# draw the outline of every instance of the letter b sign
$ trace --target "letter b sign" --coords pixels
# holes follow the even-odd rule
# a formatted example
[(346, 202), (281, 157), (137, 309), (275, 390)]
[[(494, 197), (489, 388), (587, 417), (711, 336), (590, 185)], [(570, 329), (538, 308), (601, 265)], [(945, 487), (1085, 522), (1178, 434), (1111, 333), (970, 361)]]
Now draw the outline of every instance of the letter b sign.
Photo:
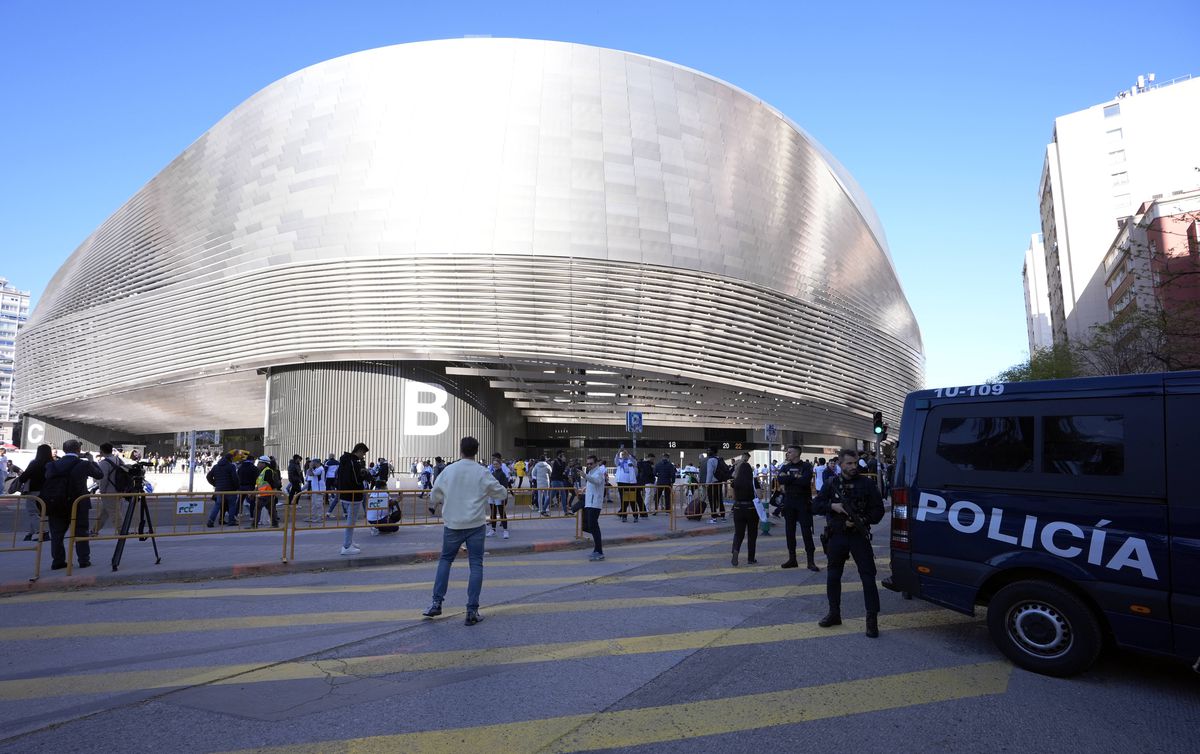
[[(449, 397), (444, 389), (438, 386), (409, 380), (405, 380), (404, 385), (402, 427), (405, 435), (439, 435), (449, 429), (450, 419), (446, 406)], [(432, 422), (422, 416), (432, 414)]]

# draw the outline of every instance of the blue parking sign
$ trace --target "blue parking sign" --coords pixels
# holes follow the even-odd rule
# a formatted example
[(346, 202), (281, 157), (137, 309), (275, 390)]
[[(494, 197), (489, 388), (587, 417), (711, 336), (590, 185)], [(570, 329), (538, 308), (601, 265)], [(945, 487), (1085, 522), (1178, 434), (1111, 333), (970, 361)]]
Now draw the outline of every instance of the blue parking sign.
[(640, 412), (631, 412), (626, 413), (626, 426), (627, 432), (634, 433), (641, 433), (643, 430), (643, 414)]

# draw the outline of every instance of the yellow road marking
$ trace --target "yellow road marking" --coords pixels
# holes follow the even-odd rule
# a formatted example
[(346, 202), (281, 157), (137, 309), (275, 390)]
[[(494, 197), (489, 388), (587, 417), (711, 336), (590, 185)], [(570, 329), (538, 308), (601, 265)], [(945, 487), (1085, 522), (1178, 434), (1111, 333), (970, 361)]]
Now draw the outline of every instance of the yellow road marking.
[[(121, 589), (20, 595), (6, 599), (3, 604), (54, 602), (174, 599), (205, 599), (212, 598), (294, 596), (318, 594), (358, 594), (431, 589), (431, 581), (375, 584), (261, 587), (227, 587), (184, 589)], [(506, 587), (547, 586), (582, 583), (600, 584), (642, 583), (726, 575), (763, 575), (763, 569), (751, 567), (702, 568), (653, 574), (616, 574), (591, 578), (585, 574), (580, 575), (514, 579), (487, 579), (485, 585), (492, 588)], [(426, 566), (431, 577), (436, 567), (431, 563)], [(459, 567), (465, 571), (468, 566), (463, 562)]]
[[(823, 629), (813, 622), (730, 629), (716, 629), (560, 643), (541, 642), (528, 645), (433, 652), (407, 653), (298, 662), (285, 662), (265, 667), (251, 664), (104, 673), (19, 679), (0, 682), (0, 700), (8, 701), (80, 694), (116, 693), (129, 691), (162, 689), (206, 683), (225, 685), (341, 677), (373, 677), (407, 672), (455, 669), (483, 665), (493, 666), (753, 645), (762, 645), (853, 634), (863, 631), (863, 621), (848, 618), (841, 626)], [(881, 630), (907, 630), (974, 621), (969, 617), (941, 609), (880, 616)]]
[[(88, 622), (0, 628), (0, 641), (35, 641), (78, 637), (125, 636), (302, 626), (403, 622), (421, 620), (421, 609), (370, 610), (239, 616), (238, 617), (117, 622)], [(825, 584), (805, 585), (695, 594), (535, 603), (510, 603), (489, 608), (488, 613), (533, 614), (698, 605), (714, 602), (754, 601), (820, 594), (825, 594)], [(862, 588), (859, 582), (843, 584), (844, 592)], [(451, 584), (460, 588), (465, 587), (465, 582)]]
[(402, 752), (409, 754), (439, 754), (472, 750), (515, 752), (574, 752), (628, 747), (804, 723), (810, 721), (1006, 693), (1012, 667), (1006, 662), (990, 662), (778, 691), (637, 709), (575, 715), (503, 724), (254, 749), (273, 754), (367, 754)]

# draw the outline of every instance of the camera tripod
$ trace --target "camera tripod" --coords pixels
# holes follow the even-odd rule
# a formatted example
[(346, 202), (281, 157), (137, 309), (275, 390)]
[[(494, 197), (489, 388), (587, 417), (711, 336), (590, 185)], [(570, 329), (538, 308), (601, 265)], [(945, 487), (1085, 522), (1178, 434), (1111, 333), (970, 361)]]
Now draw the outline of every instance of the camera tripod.
[(117, 540), (111, 563), (113, 572), (117, 571), (122, 557), (126, 541), (125, 537), (129, 534), (132, 522), (135, 506), (139, 511), (138, 535), (147, 534), (147, 536), (139, 536), (139, 541), (144, 541), (148, 538), (152, 543), (157, 565), (161, 563), (161, 558), (158, 549), (147, 501), (144, 493), (138, 493), (125, 498), (128, 503), (119, 532), (121, 538)]

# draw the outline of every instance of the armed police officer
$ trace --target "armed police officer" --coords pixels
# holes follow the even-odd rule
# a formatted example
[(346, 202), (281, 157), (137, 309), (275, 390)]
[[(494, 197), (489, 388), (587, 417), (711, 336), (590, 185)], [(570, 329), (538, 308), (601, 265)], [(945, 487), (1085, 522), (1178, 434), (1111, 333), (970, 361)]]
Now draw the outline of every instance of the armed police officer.
[(813, 535), (813, 516), (811, 492), (811, 486), (813, 479), (813, 466), (800, 458), (800, 448), (791, 445), (785, 452), (786, 462), (775, 472), (783, 494), (781, 508), (785, 521), (785, 535), (789, 559), (780, 566), (785, 569), (798, 567), (796, 548), (796, 529), (799, 522), (809, 570), (815, 572), (820, 570), (814, 562), (815, 546)]
[(860, 475), (859, 456), (857, 451), (847, 449), (840, 452), (839, 460), (842, 473), (826, 481), (820, 493), (813, 499), (812, 508), (814, 513), (827, 515), (827, 526), (822, 538), (828, 560), (827, 573), (827, 595), (830, 612), (818, 622), (821, 627), (841, 625), (840, 604), (842, 575), (847, 558), (853, 557), (863, 584), (866, 612), (866, 637), (878, 638), (877, 614), (880, 608), (879, 593), (875, 582), (876, 570), (871, 542), (870, 527), (883, 519), (884, 508), (878, 489), (872, 481)]

